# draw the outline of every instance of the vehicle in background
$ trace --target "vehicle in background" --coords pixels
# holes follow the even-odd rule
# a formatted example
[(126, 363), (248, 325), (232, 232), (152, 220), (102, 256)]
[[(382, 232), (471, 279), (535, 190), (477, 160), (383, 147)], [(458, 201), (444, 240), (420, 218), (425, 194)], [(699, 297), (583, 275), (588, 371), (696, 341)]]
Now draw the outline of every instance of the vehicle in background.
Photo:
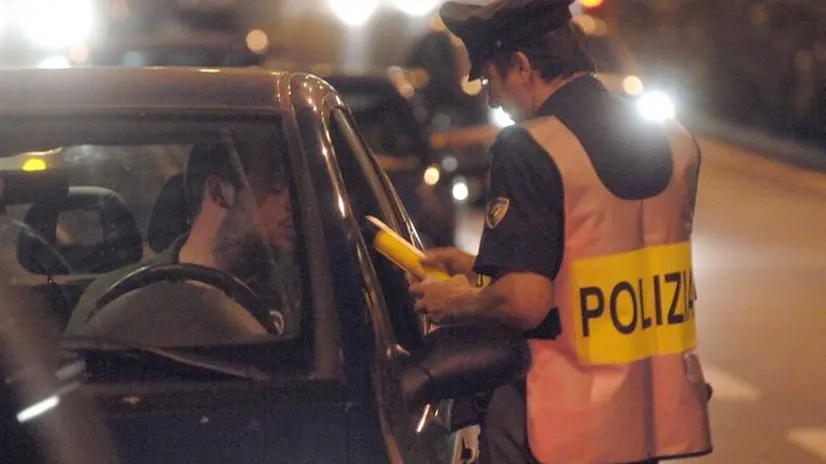
[(264, 64), (269, 68), (312, 72), (333, 85), (350, 108), (364, 140), (393, 184), (400, 198), (416, 224), (425, 247), (441, 247), (454, 245), (456, 225), (456, 204), (452, 195), (453, 171), (444, 168), (441, 161), (446, 154), (432, 147), (427, 120), (431, 116), (422, 99), (420, 88), (428, 83), (429, 75), (417, 69), (392, 68), (361, 73), (347, 73), (325, 64), (277, 60)]
[(452, 175), (442, 167), (430, 141), (429, 132), (423, 122), (426, 117), (426, 112), (416, 94), (415, 76), (398, 68), (392, 68), (386, 74), (358, 75), (332, 73), (321, 76), (337, 90), (349, 107), (365, 141), (390, 179), (417, 227), (426, 247), (441, 247), (454, 245), (456, 221), (455, 207), (450, 190)]
[(210, 32), (187, 36), (175, 34), (168, 36), (158, 36), (150, 35), (124, 39), (114, 39), (102, 44), (89, 47), (87, 60), (83, 64), (93, 66), (141, 67), (145, 66), (181, 66), (204, 67), (246, 67), (260, 64), (261, 57), (249, 49), (244, 35), (230, 32)]

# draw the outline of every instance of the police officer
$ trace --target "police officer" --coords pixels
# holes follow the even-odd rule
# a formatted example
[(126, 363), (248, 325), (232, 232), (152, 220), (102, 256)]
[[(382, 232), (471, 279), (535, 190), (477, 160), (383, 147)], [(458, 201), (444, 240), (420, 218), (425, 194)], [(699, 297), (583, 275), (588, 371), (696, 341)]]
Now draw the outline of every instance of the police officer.
[(519, 124), (503, 131), (492, 146), (491, 187), (479, 255), (474, 257), (452, 249), (431, 251), (424, 264), (452, 273), (450, 282), (415, 282), (410, 289), (421, 298), (416, 307), (435, 321), (496, 320), (524, 329), (532, 350), (532, 367), (523, 384), (500, 388), (492, 395), (482, 427), (482, 461), (491, 463), (534, 462), (569, 464), (656, 462), (660, 459), (701, 455), (712, 452), (707, 410), (708, 392), (696, 355), (695, 298), (691, 258), (691, 235), (700, 161), (699, 148), (692, 136), (674, 121), (650, 122), (639, 116), (634, 103), (609, 93), (594, 76), (594, 65), (578, 43), (567, 0), (495, 0), (483, 6), (447, 2), (440, 13), (447, 27), (464, 41), (472, 63), (470, 77), (484, 79), (491, 107), (502, 106)]

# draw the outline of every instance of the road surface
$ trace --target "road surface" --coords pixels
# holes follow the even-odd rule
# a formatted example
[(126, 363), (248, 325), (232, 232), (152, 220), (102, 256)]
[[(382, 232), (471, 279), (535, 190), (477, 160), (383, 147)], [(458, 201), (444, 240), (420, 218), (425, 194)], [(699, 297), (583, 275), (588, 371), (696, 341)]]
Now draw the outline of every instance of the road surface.
[[(697, 464), (826, 464), (826, 175), (800, 170), (751, 154), (714, 140), (700, 139), (704, 154), (695, 226), (695, 264), (700, 352), (707, 380), (716, 388), (711, 407), (715, 454), (682, 462)], [(460, 248), (476, 251), (483, 220), (478, 212), (465, 212), (456, 235)]]

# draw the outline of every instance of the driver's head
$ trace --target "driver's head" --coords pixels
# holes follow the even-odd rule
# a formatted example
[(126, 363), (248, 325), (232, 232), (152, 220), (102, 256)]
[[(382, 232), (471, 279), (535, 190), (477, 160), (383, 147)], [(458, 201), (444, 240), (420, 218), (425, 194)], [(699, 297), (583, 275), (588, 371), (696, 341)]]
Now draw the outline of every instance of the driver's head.
[(259, 275), (270, 267), (266, 260), (268, 247), (277, 254), (287, 253), (292, 247), (294, 239), (289, 179), (285, 170), (286, 144), (275, 130), (255, 131), (244, 130), (233, 133), (233, 146), (245, 175), (236, 169), (231, 160), (231, 148), (223, 141), (202, 142), (193, 147), (186, 169), (186, 187), (192, 223), (192, 234), (208, 235), (216, 266), (241, 278)]

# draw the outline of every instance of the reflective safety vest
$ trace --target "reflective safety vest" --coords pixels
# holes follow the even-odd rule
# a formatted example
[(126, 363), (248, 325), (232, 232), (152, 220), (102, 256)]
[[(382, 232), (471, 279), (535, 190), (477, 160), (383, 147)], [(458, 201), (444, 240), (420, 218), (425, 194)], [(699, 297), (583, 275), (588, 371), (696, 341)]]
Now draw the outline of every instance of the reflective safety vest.
[(700, 157), (695, 140), (677, 123), (666, 126), (673, 159), (673, 175), (667, 188), (657, 196), (640, 200), (625, 200), (614, 195), (601, 182), (589, 158), (576, 136), (556, 117), (545, 117), (527, 122), (526, 128), (555, 162), (560, 172), (564, 191), (565, 225), (564, 257), (553, 286), (554, 302), (560, 313), (562, 333), (556, 340), (530, 340), (534, 362), (527, 378), (527, 414), (529, 443), (534, 456), (542, 463), (577, 464), (634, 462), (652, 458), (703, 454), (711, 451), (706, 384), (696, 355), (695, 300), (691, 239)]

